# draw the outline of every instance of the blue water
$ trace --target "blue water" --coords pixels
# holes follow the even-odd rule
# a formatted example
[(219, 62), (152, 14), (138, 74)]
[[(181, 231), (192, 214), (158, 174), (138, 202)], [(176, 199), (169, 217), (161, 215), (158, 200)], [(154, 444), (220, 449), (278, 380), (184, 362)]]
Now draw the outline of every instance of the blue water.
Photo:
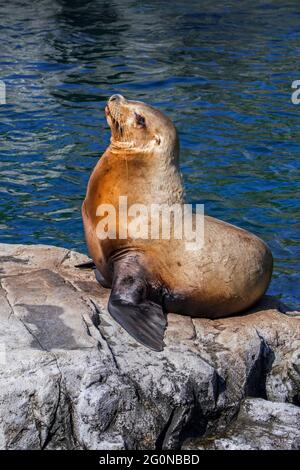
[(224, 1), (220, 2), (202, 1), (68, 1), (58, 0), (0, 2), (0, 77), (7, 85), (7, 104), (0, 106), (1, 155), (0, 160), (0, 241), (12, 243), (42, 243), (58, 245), (85, 251), (85, 247), (80, 210), (90, 172), (109, 141), (109, 133), (103, 111), (106, 99), (115, 92), (153, 104), (169, 115), (176, 123), (181, 139), (181, 166), (189, 202), (204, 202), (206, 213), (252, 231), (269, 243), (275, 258), (275, 272), (269, 292), (280, 297), (292, 307), (300, 305), (299, 256), (300, 200), (299, 177), (300, 107), (291, 103), (291, 82), (300, 78), (300, 14), (298, 1)]

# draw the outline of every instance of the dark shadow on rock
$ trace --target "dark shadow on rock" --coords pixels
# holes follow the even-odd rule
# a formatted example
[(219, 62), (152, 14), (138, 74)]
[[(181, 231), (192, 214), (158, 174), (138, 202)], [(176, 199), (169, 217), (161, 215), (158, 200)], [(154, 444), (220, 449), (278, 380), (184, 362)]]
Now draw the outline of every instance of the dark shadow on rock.
[(295, 309), (291, 309), (277, 298), (273, 296), (265, 295), (251, 308), (251, 309), (246, 312), (244, 312), (244, 314), (253, 313), (260, 311), (267, 310), (276, 309), (282, 313), (287, 314), (289, 313), (287, 312), (291, 312)]
[(61, 307), (50, 305), (39, 305), (17, 304), (27, 309), (27, 315), (21, 319), (31, 333), (34, 338), (30, 346), (34, 349), (40, 349), (41, 347), (46, 350), (59, 349), (63, 349), (67, 350), (78, 349), (81, 347), (75, 340), (72, 329), (66, 325), (62, 318), (64, 311)]
[(260, 349), (258, 356), (252, 367), (251, 371), (249, 372), (245, 386), (245, 395), (247, 396), (267, 399), (266, 382), (268, 373), (271, 371), (273, 363), (275, 359), (275, 354), (266, 342), (264, 338), (258, 334), (261, 342)]
[[(220, 416), (221, 412), (216, 406), (216, 411), (212, 411), (207, 417), (203, 411), (201, 401), (199, 398), (199, 391), (195, 390), (193, 382), (189, 382), (187, 385), (190, 389), (191, 394), (193, 398), (191, 402), (184, 405), (174, 407), (171, 411), (168, 420), (162, 428), (157, 438), (155, 445), (155, 449), (160, 450), (170, 449), (178, 451), (186, 440), (200, 439), (206, 432), (208, 423), (210, 419), (215, 420)], [(223, 394), (226, 388), (226, 382), (217, 372), (215, 375), (214, 393), (216, 402), (221, 394)]]
[[(212, 319), (216, 320), (220, 320), (228, 318), (242, 317), (250, 315), (259, 312), (270, 310), (277, 310), (281, 313), (288, 315), (290, 311), (293, 317), (294, 309), (290, 308), (274, 296), (264, 295), (260, 300), (251, 307), (245, 310), (238, 313), (235, 313), (231, 315), (223, 316), (217, 316)], [(196, 316), (191, 316), (193, 318), (210, 318), (206, 315), (198, 315)], [(188, 314), (185, 316), (190, 316)]]

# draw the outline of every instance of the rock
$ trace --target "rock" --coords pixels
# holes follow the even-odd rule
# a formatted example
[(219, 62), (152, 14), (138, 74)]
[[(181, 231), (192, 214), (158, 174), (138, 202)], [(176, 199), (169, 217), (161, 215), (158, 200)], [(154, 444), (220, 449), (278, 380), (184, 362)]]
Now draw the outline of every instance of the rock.
[(201, 439), (191, 441), (191, 448), (187, 442), (183, 445), (183, 449), (214, 450), (298, 450), (300, 447), (300, 408), (292, 404), (271, 402), (260, 398), (247, 398), (242, 403), (236, 420), (228, 427), (223, 435), (218, 437), (214, 436)]
[[(133, 339), (111, 318), (106, 309), (109, 291), (100, 287), (95, 280), (93, 272), (75, 269), (73, 265), (88, 260), (85, 256), (65, 249), (38, 245), (34, 246), (10, 245), (1, 244), (0, 252), (0, 449), (177, 449), (183, 446), (190, 448), (245, 448), (250, 445), (260, 448), (299, 448), (300, 358), (300, 313), (290, 311), (277, 300), (266, 296), (259, 305), (246, 314), (222, 320), (207, 320), (169, 314), (165, 350), (159, 353), (148, 350)], [(255, 436), (252, 443), (249, 436), (253, 432)], [(283, 439), (284, 433), (290, 434), (288, 439)]]

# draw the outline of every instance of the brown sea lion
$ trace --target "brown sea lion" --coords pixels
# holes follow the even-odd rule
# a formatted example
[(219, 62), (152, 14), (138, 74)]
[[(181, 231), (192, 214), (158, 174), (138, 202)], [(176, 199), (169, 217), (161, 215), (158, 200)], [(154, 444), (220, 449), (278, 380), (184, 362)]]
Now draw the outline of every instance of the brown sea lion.
[(110, 204), (119, 209), (119, 196), (128, 196), (128, 206), (139, 203), (149, 207), (154, 203), (183, 206), (184, 194), (181, 177), (178, 169), (179, 143), (175, 126), (166, 116), (156, 109), (141, 102), (128, 100), (120, 95), (113, 95), (109, 100), (105, 109), (108, 123), (111, 129), (111, 142), (93, 171), (89, 181), (85, 200), (82, 207), (83, 221), (88, 248), (96, 269), (96, 277), (101, 284), (112, 289), (109, 300), (108, 309), (113, 318), (129, 332), (136, 340), (150, 348), (159, 351), (163, 349), (163, 338), (168, 312), (215, 319), (242, 312), (259, 300), (268, 287), (272, 272), (272, 255), (266, 244), (256, 236), (240, 228), (208, 216), (204, 220), (204, 245), (197, 250), (186, 250), (186, 239), (176, 239), (173, 231), (169, 240), (153, 239), (123, 238), (119, 236), (122, 228), (121, 216), (117, 217), (115, 229), (117, 235), (115, 239), (98, 239), (97, 226), (101, 218), (97, 209), (101, 204)]

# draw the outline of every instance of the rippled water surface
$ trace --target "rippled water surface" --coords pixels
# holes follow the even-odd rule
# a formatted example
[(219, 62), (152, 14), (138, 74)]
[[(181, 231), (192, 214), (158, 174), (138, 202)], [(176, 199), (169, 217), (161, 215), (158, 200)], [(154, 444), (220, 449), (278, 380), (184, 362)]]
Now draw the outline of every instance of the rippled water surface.
[(43, 243), (59, 245), (85, 251), (80, 209), (90, 172), (108, 143), (109, 133), (103, 112), (106, 99), (115, 92), (156, 105), (173, 119), (179, 131), (181, 142), (181, 165), (189, 202), (204, 202), (206, 213), (243, 227), (261, 236), (271, 246), (275, 259), (275, 272), (269, 292), (280, 296), (291, 306), (300, 306), (299, 255), (300, 202), (299, 179), (300, 106), (291, 103), (291, 82), (300, 78), (300, 13), (298, 1), (225, 1), (221, 2), (201, 1), (66, 1), (62, 0), (18, 1), (0, 2), (0, 77), (7, 86), (7, 104), (0, 106), (1, 155), (0, 160), (0, 241), (14, 243)]

